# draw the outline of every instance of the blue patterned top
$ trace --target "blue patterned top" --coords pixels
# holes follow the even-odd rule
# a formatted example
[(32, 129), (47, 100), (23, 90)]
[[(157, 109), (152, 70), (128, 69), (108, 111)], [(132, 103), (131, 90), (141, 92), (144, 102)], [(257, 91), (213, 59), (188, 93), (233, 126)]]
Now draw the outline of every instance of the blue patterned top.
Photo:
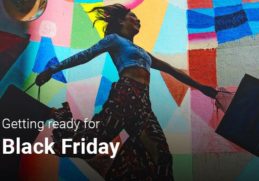
[(81, 64), (85, 63), (89, 61), (95, 57), (105, 52), (109, 52), (117, 69), (119, 73), (126, 68), (134, 66), (141, 67), (149, 71), (151, 66), (152, 61), (150, 56), (146, 51), (129, 40), (116, 34), (111, 34), (106, 36), (101, 40), (97, 43), (91, 47), (76, 54), (66, 59), (59, 64), (51, 66), (51, 69), (55, 72)]

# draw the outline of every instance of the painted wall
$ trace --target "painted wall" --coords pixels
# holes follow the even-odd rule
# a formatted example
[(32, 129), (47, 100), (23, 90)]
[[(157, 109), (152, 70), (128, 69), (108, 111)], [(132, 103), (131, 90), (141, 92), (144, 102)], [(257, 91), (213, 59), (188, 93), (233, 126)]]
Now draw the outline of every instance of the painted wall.
[[(136, 43), (168, 63), (187, 72), (193, 79), (214, 87), (237, 87), (244, 74), (248, 73), (259, 78), (259, 61), (258, 57), (259, 35), (259, 0), (253, 0), (130, 0), (49, 0), (46, 11), (38, 20), (25, 24), (19, 23), (9, 18), (5, 12), (1, 10), (0, 17), (0, 30), (16, 34), (23, 37), (25, 33), (30, 34), (30, 42), (16, 61), (1, 80), (0, 85), (0, 95), (3, 94), (8, 85), (14, 84), (21, 88), (25, 88), (34, 81), (36, 75), (50, 65), (62, 60), (94, 44), (103, 37), (102, 28), (103, 24), (98, 24), (95, 28), (91, 28), (94, 15), (86, 13), (91, 7), (119, 2), (131, 8), (141, 20), (141, 30), (135, 39)], [(203, 95), (198, 91), (187, 87), (173, 78), (156, 70), (151, 70), (151, 77), (150, 92), (152, 107), (165, 133), (174, 157), (174, 172), (176, 180), (183, 181), (233, 181), (259, 180), (259, 159), (223, 138), (214, 132), (222, 117), (222, 112), (217, 116), (213, 100)], [(93, 117), (92, 115), (100, 110), (108, 95), (112, 83), (118, 79), (118, 75), (109, 54), (102, 54), (86, 64), (60, 72), (53, 77), (50, 82), (42, 87), (41, 100), (50, 107), (60, 107), (62, 102), (69, 101), (75, 118)], [(82, 180), (94, 178), (99, 178), (97, 173), (90, 169), (84, 161), (78, 159), (58, 158), (54, 156), (35, 156), (25, 157), (23, 175), (29, 179), (36, 178), (55, 178), (61, 180)], [(30, 96), (38, 97), (36, 88), (29, 92)], [(39, 139), (45, 135), (50, 135), (50, 131), (40, 133)], [(33, 167), (40, 164), (40, 167)]]

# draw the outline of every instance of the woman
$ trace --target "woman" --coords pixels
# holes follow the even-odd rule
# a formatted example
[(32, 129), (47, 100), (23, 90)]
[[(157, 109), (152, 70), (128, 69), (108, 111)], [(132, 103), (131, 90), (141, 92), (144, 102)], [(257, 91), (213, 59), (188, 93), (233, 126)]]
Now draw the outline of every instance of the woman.
[[(107, 22), (107, 26), (104, 30), (105, 34), (104, 38), (90, 48), (79, 53), (65, 60), (58, 65), (54, 66), (38, 75), (35, 82), (40, 86), (50, 79), (52, 74), (67, 68), (73, 67), (87, 62), (104, 52), (109, 52), (118, 71), (120, 78), (118, 82), (113, 83), (111, 91), (108, 99), (104, 105), (102, 111), (94, 116), (92, 120), (97, 120), (101, 121), (101, 125), (95, 133), (91, 133), (92, 137), (98, 137), (98, 141), (111, 141), (122, 129), (126, 130), (130, 137), (116, 157), (115, 162), (106, 177), (107, 180), (117, 179), (146, 180), (173, 180), (172, 167), (172, 157), (165, 137), (156, 117), (152, 111), (149, 96), (150, 67), (167, 73), (184, 83), (199, 90), (209, 97), (215, 98), (217, 91), (211, 87), (205, 86), (193, 80), (183, 72), (156, 58), (146, 51), (133, 43), (134, 36), (139, 33), (140, 25), (140, 21), (133, 12), (119, 4), (101, 7), (95, 7), (91, 12), (97, 12), (97, 19), (94, 23), (99, 20)], [(83, 135), (89, 139), (90, 136)]]

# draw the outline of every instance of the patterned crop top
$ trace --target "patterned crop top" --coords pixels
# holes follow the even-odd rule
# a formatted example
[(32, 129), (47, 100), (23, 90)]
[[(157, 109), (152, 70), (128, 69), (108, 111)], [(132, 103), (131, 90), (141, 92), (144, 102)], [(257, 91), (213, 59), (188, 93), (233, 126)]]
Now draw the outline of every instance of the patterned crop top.
[(129, 40), (120, 36), (116, 34), (111, 34), (106, 36), (101, 40), (97, 43), (91, 47), (76, 54), (66, 59), (59, 64), (49, 67), (55, 72), (81, 64), (85, 63), (89, 61), (100, 54), (104, 52), (109, 52), (117, 69), (120, 73), (126, 68), (133, 66), (141, 67), (149, 71), (152, 63), (151, 58), (146, 51)]

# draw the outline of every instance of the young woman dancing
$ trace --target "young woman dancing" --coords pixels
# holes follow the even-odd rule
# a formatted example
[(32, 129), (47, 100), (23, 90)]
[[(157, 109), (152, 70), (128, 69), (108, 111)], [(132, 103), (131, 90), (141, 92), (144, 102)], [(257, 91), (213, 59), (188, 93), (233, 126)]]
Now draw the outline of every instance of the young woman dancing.
[(53, 74), (64, 69), (76, 66), (87, 62), (99, 55), (105, 52), (109, 53), (119, 73), (119, 78), (118, 82), (113, 83), (108, 99), (105, 103), (101, 112), (95, 115), (92, 119), (101, 121), (101, 124), (97, 130), (89, 132), (86, 131), (84, 137), (90, 138), (97, 137), (99, 141), (111, 141), (124, 128), (129, 135), (129, 138), (115, 158), (114, 164), (106, 176), (106, 180), (173, 180), (172, 163), (172, 157), (164, 134), (155, 115), (152, 110), (149, 95), (150, 69), (151, 68), (166, 72), (180, 81), (190, 86), (199, 90), (206, 95), (212, 98), (216, 97), (217, 92), (214, 88), (203, 85), (195, 81), (182, 71), (160, 60), (133, 43), (134, 37), (139, 32), (140, 26), (140, 21), (134, 13), (122, 5), (118, 4), (93, 8), (90, 12), (97, 12), (97, 18), (95, 22), (100, 20), (108, 23), (104, 31), (105, 37), (93, 46), (66, 59), (58, 65), (50, 67), (49, 69), (39, 74), (36, 80), (37, 85), (41, 85), (48, 81)]

